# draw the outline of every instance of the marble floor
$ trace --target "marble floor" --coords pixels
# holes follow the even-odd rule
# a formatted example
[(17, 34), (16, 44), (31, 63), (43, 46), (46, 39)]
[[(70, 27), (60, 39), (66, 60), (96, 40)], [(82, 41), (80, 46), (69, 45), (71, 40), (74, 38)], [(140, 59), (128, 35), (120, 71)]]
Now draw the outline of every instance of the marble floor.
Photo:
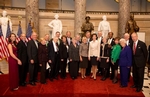
[[(147, 69), (149, 68), (145, 67), (145, 73), (144, 80), (143, 93), (145, 96), (146, 97), (150, 97), (150, 77), (147, 76), (147, 72), (148, 70)], [(1, 70), (4, 74), (8, 74), (8, 66), (7, 62), (3, 60), (4, 61), (0, 61), (0, 66)]]

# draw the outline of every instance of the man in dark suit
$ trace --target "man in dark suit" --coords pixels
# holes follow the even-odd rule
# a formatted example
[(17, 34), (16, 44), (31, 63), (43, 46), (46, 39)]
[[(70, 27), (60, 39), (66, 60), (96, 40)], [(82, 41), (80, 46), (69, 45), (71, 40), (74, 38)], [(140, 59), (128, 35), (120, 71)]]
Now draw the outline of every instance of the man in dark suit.
[(69, 31), (66, 32), (67, 42), (67, 43), (69, 47), (72, 42), (71, 32)]
[[(132, 47), (133, 42), (130, 38), (130, 37), (129, 33), (124, 33), (124, 38), (126, 41), (126, 45), (130, 47), (131, 49)], [(128, 77), (128, 81), (130, 81), (131, 68), (130, 68)]]
[(22, 64), (23, 65), (19, 65), (19, 83), (21, 86), (25, 86), (26, 84), (26, 80), (28, 69), (28, 62), (27, 47), (26, 38), (26, 34), (21, 34), (20, 39), (22, 39), (18, 42), (17, 47), (18, 52), (17, 50), (18, 58), (21, 60)]
[[(107, 41), (109, 50), (110, 54), (109, 52), (110, 56), (111, 57), (111, 54), (112, 48), (115, 44), (113, 36), (113, 32), (109, 32), (108, 34), (108, 38)], [(111, 81), (114, 77), (114, 70), (113, 72), (114, 68), (113, 70), (113, 65), (111, 61), (111, 59), (110, 57), (109, 60), (109, 66), (107, 74), (107, 78), (108, 77), (110, 76)], [(111, 68), (111, 77), (110, 75), (110, 67)]]
[(133, 43), (132, 47), (133, 53), (133, 77), (134, 85), (130, 87), (135, 88), (136, 88), (136, 92), (140, 92), (142, 90), (144, 77), (144, 73), (147, 57), (148, 53), (147, 48), (145, 43), (139, 40), (138, 41), (138, 37), (137, 33), (132, 33), (131, 38), (132, 36)]
[[(50, 35), (49, 34), (45, 34), (44, 38), (46, 42), (46, 46), (47, 48), (50, 40)], [(46, 64), (46, 78), (48, 78), (49, 73), (50, 69), (49, 67), (48, 69)]]
[[(69, 47), (71, 43), (72, 45), (72, 41), (71, 32), (69, 31), (66, 32), (67, 42), (67, 43)], [(68, 62), (68, 73), (70, 69), (70, 62)], [(69, 54), (66, 55), (69, 57)]]
[(49, 77), (50, 81), (53, 81), (54, 77), (56, 79), (58, 79), (57, 76), (58, 76), (58, 72), (59, 58), (58, 59), (59, 55), (59, 51), (58, 42), (58, 38), (56, 37), (54, 37), (53, 40), (50, 41), (48, 45), (49, 53), (49, 62), (51, 70), (49, 74)]
[[(86, 69), (86, 76), (90, 76), (91, 72), (91, 66), (92, 68), (91, 63), (88, 59), (88, 67)], [(87, 39), (88, 44), (88, 46), (91, 40), (91, 34), (88, 30), (85, 35)]]
[(37, 35), (38, 37), (37, 33), (33, 32), (31, 36), (31, 40), (29, 41), (27, 46), (27, 50), (29, 61), (29, 83), (32, 85), (36, 85), (35, 82), (37, 82), (38, 69), (39, 65), (38, 60), (38, 46)]
[(132, 49), (132, 43), (134, 42), (130, 39), (130, 35), (128, 33), (124, 33), (124, 38), (126, 41), (127, 46), (130, 46)]
[[(102, 32), (99, 31), (97, 35), (98, 37), (97, 41), (98, 40), (100, 44), (100, 48), (101, 47), (103, 37), (102, 36)], [(100, 62), (101, 64), (100, 60), (99, 63), (97, 67), (98, 67), (98, 73), (97, 71), (98, 75), (100, 75), (102, 74), (102, 68), (100, 66)], [(100, 50), (101, 50), (102, 49), (100, 49)]]
[[(77, 46), (80, 46), (81, 42), (81, 37), (78, 33), (75, 37)], [(81, 62), (78, 62), (78, 69), (77, 67), (78, 71), (78, 76), (79, 74), (79, 63)]]

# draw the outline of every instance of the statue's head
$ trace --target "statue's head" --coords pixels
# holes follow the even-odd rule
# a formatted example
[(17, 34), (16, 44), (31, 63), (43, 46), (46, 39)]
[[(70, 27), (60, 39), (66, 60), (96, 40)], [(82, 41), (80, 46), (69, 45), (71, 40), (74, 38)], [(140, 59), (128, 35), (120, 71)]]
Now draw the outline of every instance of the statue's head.
[(107, 19), (106, 14), (105, 16), (104, 14), (102, 18), (105, 22)]
[(134, 20), (134, 15), (132, 14), (130, 14), (130, 19), (133, 20)]
[(90, 18), (91, 17), (87, 16), (85, 18), (86, 22), (89, 22)]
[(57, 14), (55, 14), (54, 18), (57, 19), (59, 18), (59, 15)]
[(2, 13), (2, 16), (5, 17), (6, 17), (7, 13), (8, 12), (4, 10)]

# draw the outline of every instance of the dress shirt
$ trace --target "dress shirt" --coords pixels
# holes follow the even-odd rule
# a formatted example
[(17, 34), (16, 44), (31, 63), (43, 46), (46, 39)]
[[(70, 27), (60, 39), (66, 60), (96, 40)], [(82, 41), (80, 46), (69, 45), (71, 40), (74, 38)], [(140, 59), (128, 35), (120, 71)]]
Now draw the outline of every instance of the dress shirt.
[(95, 41), (91, 41), (89, 47), (89, 52), (88, 57), (92, 56), (91, 57), (93, 56), (98, 57), (99, 57), (100, 53), (100, 45), (98, 41), (96, 39)]
[(102, 37), (98, 37), (98, 40), (101, 45)]
[(108, 44), (111, 44), (113, 38), (109, 39), (111, 38), (108, 39)]
[(38, 48), (38, 43), (35, 39), (34, 41), (37, 48)]
[(67, 36), (68, 45), (70, 45), (71, 41), (72, 40), (68, 37)]
[(129, 40), (126, 41), (127, 47), (129, 44)]
[(58, 50), (55, 42), (53, 40), (52, 42), (54, 47), (54, 51), (57, 52), (58, 52)]

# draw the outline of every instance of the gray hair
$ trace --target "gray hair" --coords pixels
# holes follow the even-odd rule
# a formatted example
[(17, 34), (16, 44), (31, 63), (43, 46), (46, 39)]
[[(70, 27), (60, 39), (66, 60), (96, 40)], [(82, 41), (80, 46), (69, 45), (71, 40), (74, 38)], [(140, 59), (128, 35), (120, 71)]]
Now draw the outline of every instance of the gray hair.
[(119, 42), (121, 43), (122, 42), (126, 44), (126, 40), (123, 38), (121, 38)]

